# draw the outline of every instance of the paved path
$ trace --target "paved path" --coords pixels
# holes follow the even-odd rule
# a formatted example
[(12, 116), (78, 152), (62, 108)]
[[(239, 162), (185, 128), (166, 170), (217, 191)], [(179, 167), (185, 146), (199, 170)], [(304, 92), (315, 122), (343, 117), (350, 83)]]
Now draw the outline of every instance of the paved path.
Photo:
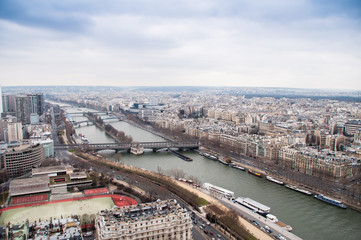
[(225, 199), (219, 199), (224, 205), (236, 211), (240, 214), (241, 214), (248, 219), (257, 221), (260, 225), (262, 228), (266, 225), (270, 227), (273, 231), (272, 235), (280, 234), (286, 238), (286, 239), (293, 240), (301, 240), (301, 238), (290, 232), (280, 227), (273, 222), (258, 214), (253, 212), (253, 211), (237, 203), (233, 203), (232, 201)]

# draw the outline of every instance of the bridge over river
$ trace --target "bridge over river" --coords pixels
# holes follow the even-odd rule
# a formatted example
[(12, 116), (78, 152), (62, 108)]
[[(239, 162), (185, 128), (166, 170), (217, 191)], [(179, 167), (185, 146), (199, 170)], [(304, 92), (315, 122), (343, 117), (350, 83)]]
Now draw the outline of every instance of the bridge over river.
[[(107, 143), (85, 144), (64, 144), (54, 145), (55, 150), (64, 150), (81, 149), (87, 151), (111, 150), (115, 150), (116, 152), (122, 150), (130, 150), (135, 143)], [(154, 151), (161, 149), (169, 148), (188, 149), (197, 149), (201, 144), (197, 141), (174, 141), (170, 142), (137, 142), (138, 146), (147, 149), (151, 149)]]

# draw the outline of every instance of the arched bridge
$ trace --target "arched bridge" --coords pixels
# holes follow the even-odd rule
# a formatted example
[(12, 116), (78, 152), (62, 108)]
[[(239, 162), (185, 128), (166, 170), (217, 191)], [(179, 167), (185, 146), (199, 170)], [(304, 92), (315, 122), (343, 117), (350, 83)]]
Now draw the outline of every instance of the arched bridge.
[[(88, 151), (111, 150), (119, 151), (122, 150), (130, 150), (132, 143), (98, 143), (96, 144), (70, 144), (56, 145), (54, 146), (55, 150), (63, 150), (82, 149)], [(138, 142), (139, 146), (145, 149), (152, 149), (155, 151), (160, 149), (169, 148), (193, 149), (199, 148), (200, 144), (198, 141), (192, 142), (194, 141), (174, 141), (170, 142)]]

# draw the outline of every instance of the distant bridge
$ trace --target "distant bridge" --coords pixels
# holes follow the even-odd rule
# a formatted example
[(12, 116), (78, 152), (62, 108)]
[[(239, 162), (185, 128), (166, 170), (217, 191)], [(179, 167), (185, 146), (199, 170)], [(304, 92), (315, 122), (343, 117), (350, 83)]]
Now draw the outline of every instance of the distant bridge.
[[(80, 112), (66, 112), (67, 115), (83, 115), (89, 112), (90, 111), (84, 111)], [(89, 113), (99, 114), (108, 115), (108, 113), (103, 111), (104, 112), (97, 111), (99, 112), (91, 112)]]
[[(55, 150), (66, 150), (81, 149), (87, 151), (111, 150), (115, 150), (116, 152), (122, 150), (130, 150), (133, 143), (98, 143), (96, 144), (72, 144), (54, 145)], [(171, 142), (138, 142), (139, 146), (145, 149), (151, 149), (154, 151), (161, 149), (169, 148), (190, 149), (196, 149), (200, 146), (200, 142), (184, 141), (173, 141)]]
[[(113, 116), (108, 116), (110, 117), (103, 118), (101, 119), (107, 123), (113, 122), (115, 119), (116, 121), (120, 121), (123, 120), (119, 117)], [(93, 121), (89, 120), (75, 121), (73, 119), (72, 123), (75, 125), (80, 125), (82, 123), (86, 123), (88, 125), (92, 125), (94, 124)], [(113, 120), (113, 121), (106, 121), (108, 120)]]

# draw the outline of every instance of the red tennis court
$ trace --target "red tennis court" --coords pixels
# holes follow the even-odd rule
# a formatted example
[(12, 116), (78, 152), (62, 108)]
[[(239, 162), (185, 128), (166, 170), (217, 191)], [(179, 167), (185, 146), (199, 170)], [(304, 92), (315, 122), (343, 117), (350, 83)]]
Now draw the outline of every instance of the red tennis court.
[(116, 195), (112, 195), (112, 199), (115, 204), (120, 207), (125, 206), (135, 205), (138, 204), (137, 201), (131, 198), (126, 196)]
[(37, 195), (27, 196), (16, 197), (12, 197), (10, 204), (18, 204), (31, 203), (44, 201), (48, 200), (48, 194), (41, 194)]
[(108, 189), (106, 188), (100, 188), (96, 189), (90, 189), (84, 190), (84, 194), (87, 195), (91, 195), (104, 193), (108, 193)]

